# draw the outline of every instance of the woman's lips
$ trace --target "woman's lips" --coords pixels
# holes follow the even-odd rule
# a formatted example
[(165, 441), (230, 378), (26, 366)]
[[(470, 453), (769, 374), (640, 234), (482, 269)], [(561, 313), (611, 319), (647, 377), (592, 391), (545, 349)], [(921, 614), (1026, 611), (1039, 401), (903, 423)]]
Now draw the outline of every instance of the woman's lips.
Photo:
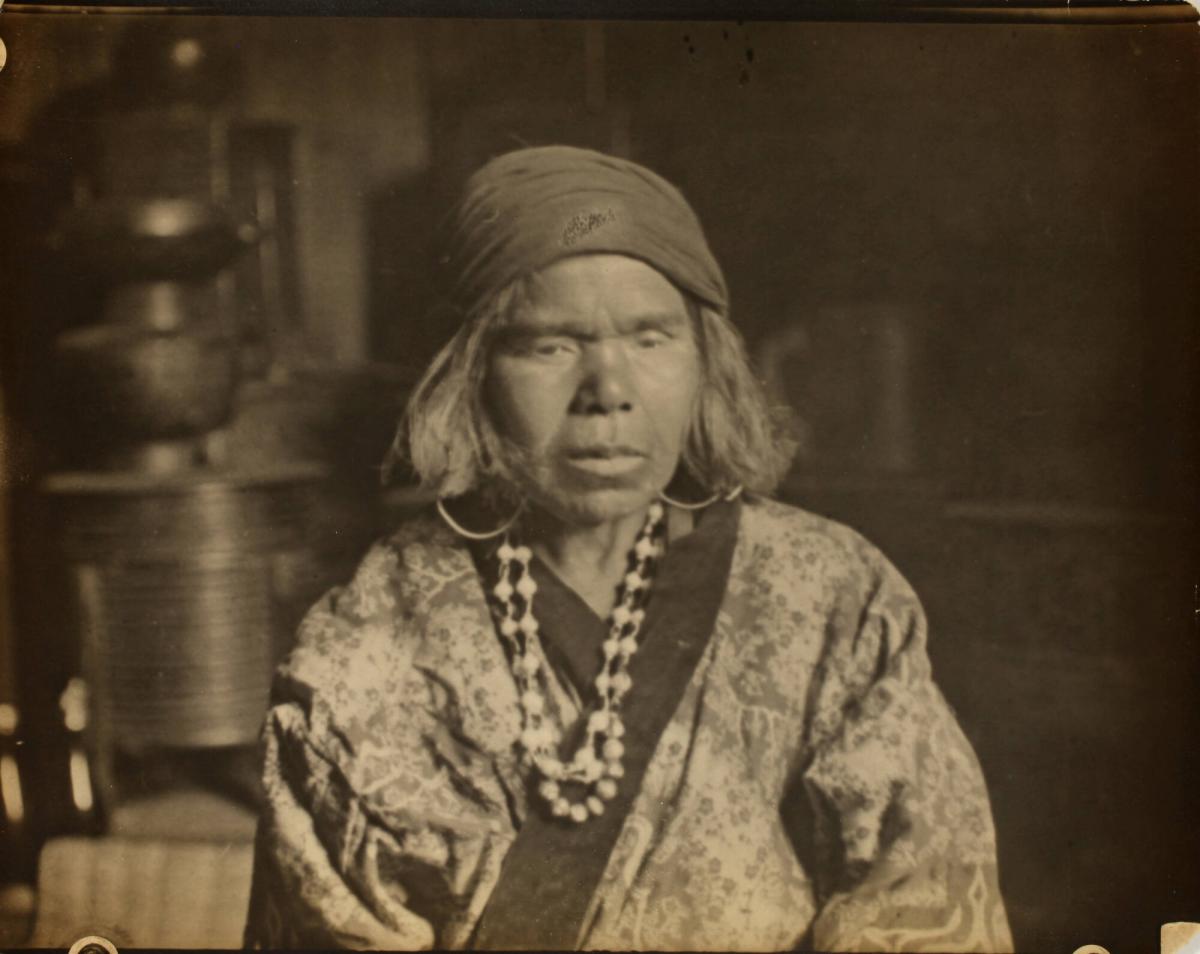
[(637, 449), (623, 446), (596, 446), (569, 450), (566, 456), (570, 467), (587, 473), (602, 476), (615, 476), (624, 474), (639, 468), (644, 462), (647, 456)]

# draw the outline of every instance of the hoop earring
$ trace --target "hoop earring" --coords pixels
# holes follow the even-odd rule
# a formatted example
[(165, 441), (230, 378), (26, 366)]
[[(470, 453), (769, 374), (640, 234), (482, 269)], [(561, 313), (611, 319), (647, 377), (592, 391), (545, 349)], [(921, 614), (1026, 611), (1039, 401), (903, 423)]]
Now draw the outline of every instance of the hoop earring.
[(717, 493), (704, 501), (692, 503), (687, 503), (674, 500), (663, 491), (659, 492), (658, 497), (670, 505), (683, 510), (690, 511), (700, 510), (722, 499), (729, 501), (736, 499), (743, 491), (743, 486), (739, 485), (727, 493)]
[(524, 510), (523, 502), (508, 520), (496, 530), (481, 533), (469, 530), (461, 525), (450, 515), (443, 502), (443, 498), (439, 497), (436, 501), (436, 507), (441, 517), (455, 533), (469, 540), (482, 541), (492, 539), (506, 533), (516, 522)]

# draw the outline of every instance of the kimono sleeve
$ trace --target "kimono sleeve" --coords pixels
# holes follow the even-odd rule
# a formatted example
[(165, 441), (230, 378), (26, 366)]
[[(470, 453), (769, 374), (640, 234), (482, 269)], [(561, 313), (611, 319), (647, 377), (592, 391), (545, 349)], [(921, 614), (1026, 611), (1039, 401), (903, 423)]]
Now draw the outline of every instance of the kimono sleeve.
[(916, 595), (889, 563), (879, 556), (872, 589), (856, 626), (850, 626), (828, 651), (815, 716), (814, 751), (802, 778), (814, 822), (819, 911), (810, 929), (813, 949), (829, 951), (1012, 951), (1012, 941), (998, 883), (994, 828), (984, 779), (976, 756), (932, 677), (926, 650), (926, 620)]
[[(252, 890), (245, 939), (247, 947), (274, 949), (329, 948), (419, 950), (433, 947), (433, 930), (429, 923), (397, 903), (389, 905), (391, 916), (386, 919), (360, 897), (336, 867), (321, 836), (308, 792), (312, 788), (297, 776), (296, 765), (289, 766), (284, 748), (306, 748), (314, 764), (324, 759), (323, 755), (298, 733), (290, 712), (274, 711), (264, 739), (266, 797), (257, 832)], [(353, 818), (346, 818), (347, 826), (355, 823)]]
[(310, 611), (301, 626), (296, 650), (277, 674), (261, 742), (264, 799), (257, 830), (252, 891), (245, 936), (246, 947), (281, 948), (429, 949), (435, 943), (431, 923), (410, 910), (401, 882), (386, 875), (402, 853), (394, 835), (372, 821), (350, 778), (354, 767), (345, 754), (351, 733), (361, 731), (355, 720), (353, 699), (364, 681), (348, 671), (337, 647), (351, 646), (366, 665), (374, 663), (362, 627), (371, 624), (345, 608), (351, 602), (360, 610), (363, 594), (348, 588), (333, 591)]

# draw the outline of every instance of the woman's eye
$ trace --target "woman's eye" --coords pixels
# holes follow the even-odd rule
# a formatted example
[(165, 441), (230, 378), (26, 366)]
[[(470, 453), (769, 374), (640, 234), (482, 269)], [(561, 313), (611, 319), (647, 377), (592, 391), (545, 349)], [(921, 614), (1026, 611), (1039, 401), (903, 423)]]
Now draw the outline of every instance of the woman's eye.
[(668, 336), (661, 332), (657, 331), (640, 333), (635, 340), (640, 348), (655, 348), (665, 344), (668, 340)]
[(571, 342), (557, 339), (552, 340), (541, 340), (533, 342), (529, 349), (530, 354), (540, 357), (557, 357), (569, 354), (573, 350)]

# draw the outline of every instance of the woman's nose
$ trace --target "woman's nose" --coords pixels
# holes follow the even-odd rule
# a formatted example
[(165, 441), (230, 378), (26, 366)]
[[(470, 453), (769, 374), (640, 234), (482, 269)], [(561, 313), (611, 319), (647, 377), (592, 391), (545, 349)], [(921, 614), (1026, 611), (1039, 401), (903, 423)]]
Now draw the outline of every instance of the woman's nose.
[(593, 342), (584, 348), (581, 379), (572, 409), (577, 413), (594, 414), (606, 414), (633, 409), (634, 390), (627, 359), (615, 342)]

